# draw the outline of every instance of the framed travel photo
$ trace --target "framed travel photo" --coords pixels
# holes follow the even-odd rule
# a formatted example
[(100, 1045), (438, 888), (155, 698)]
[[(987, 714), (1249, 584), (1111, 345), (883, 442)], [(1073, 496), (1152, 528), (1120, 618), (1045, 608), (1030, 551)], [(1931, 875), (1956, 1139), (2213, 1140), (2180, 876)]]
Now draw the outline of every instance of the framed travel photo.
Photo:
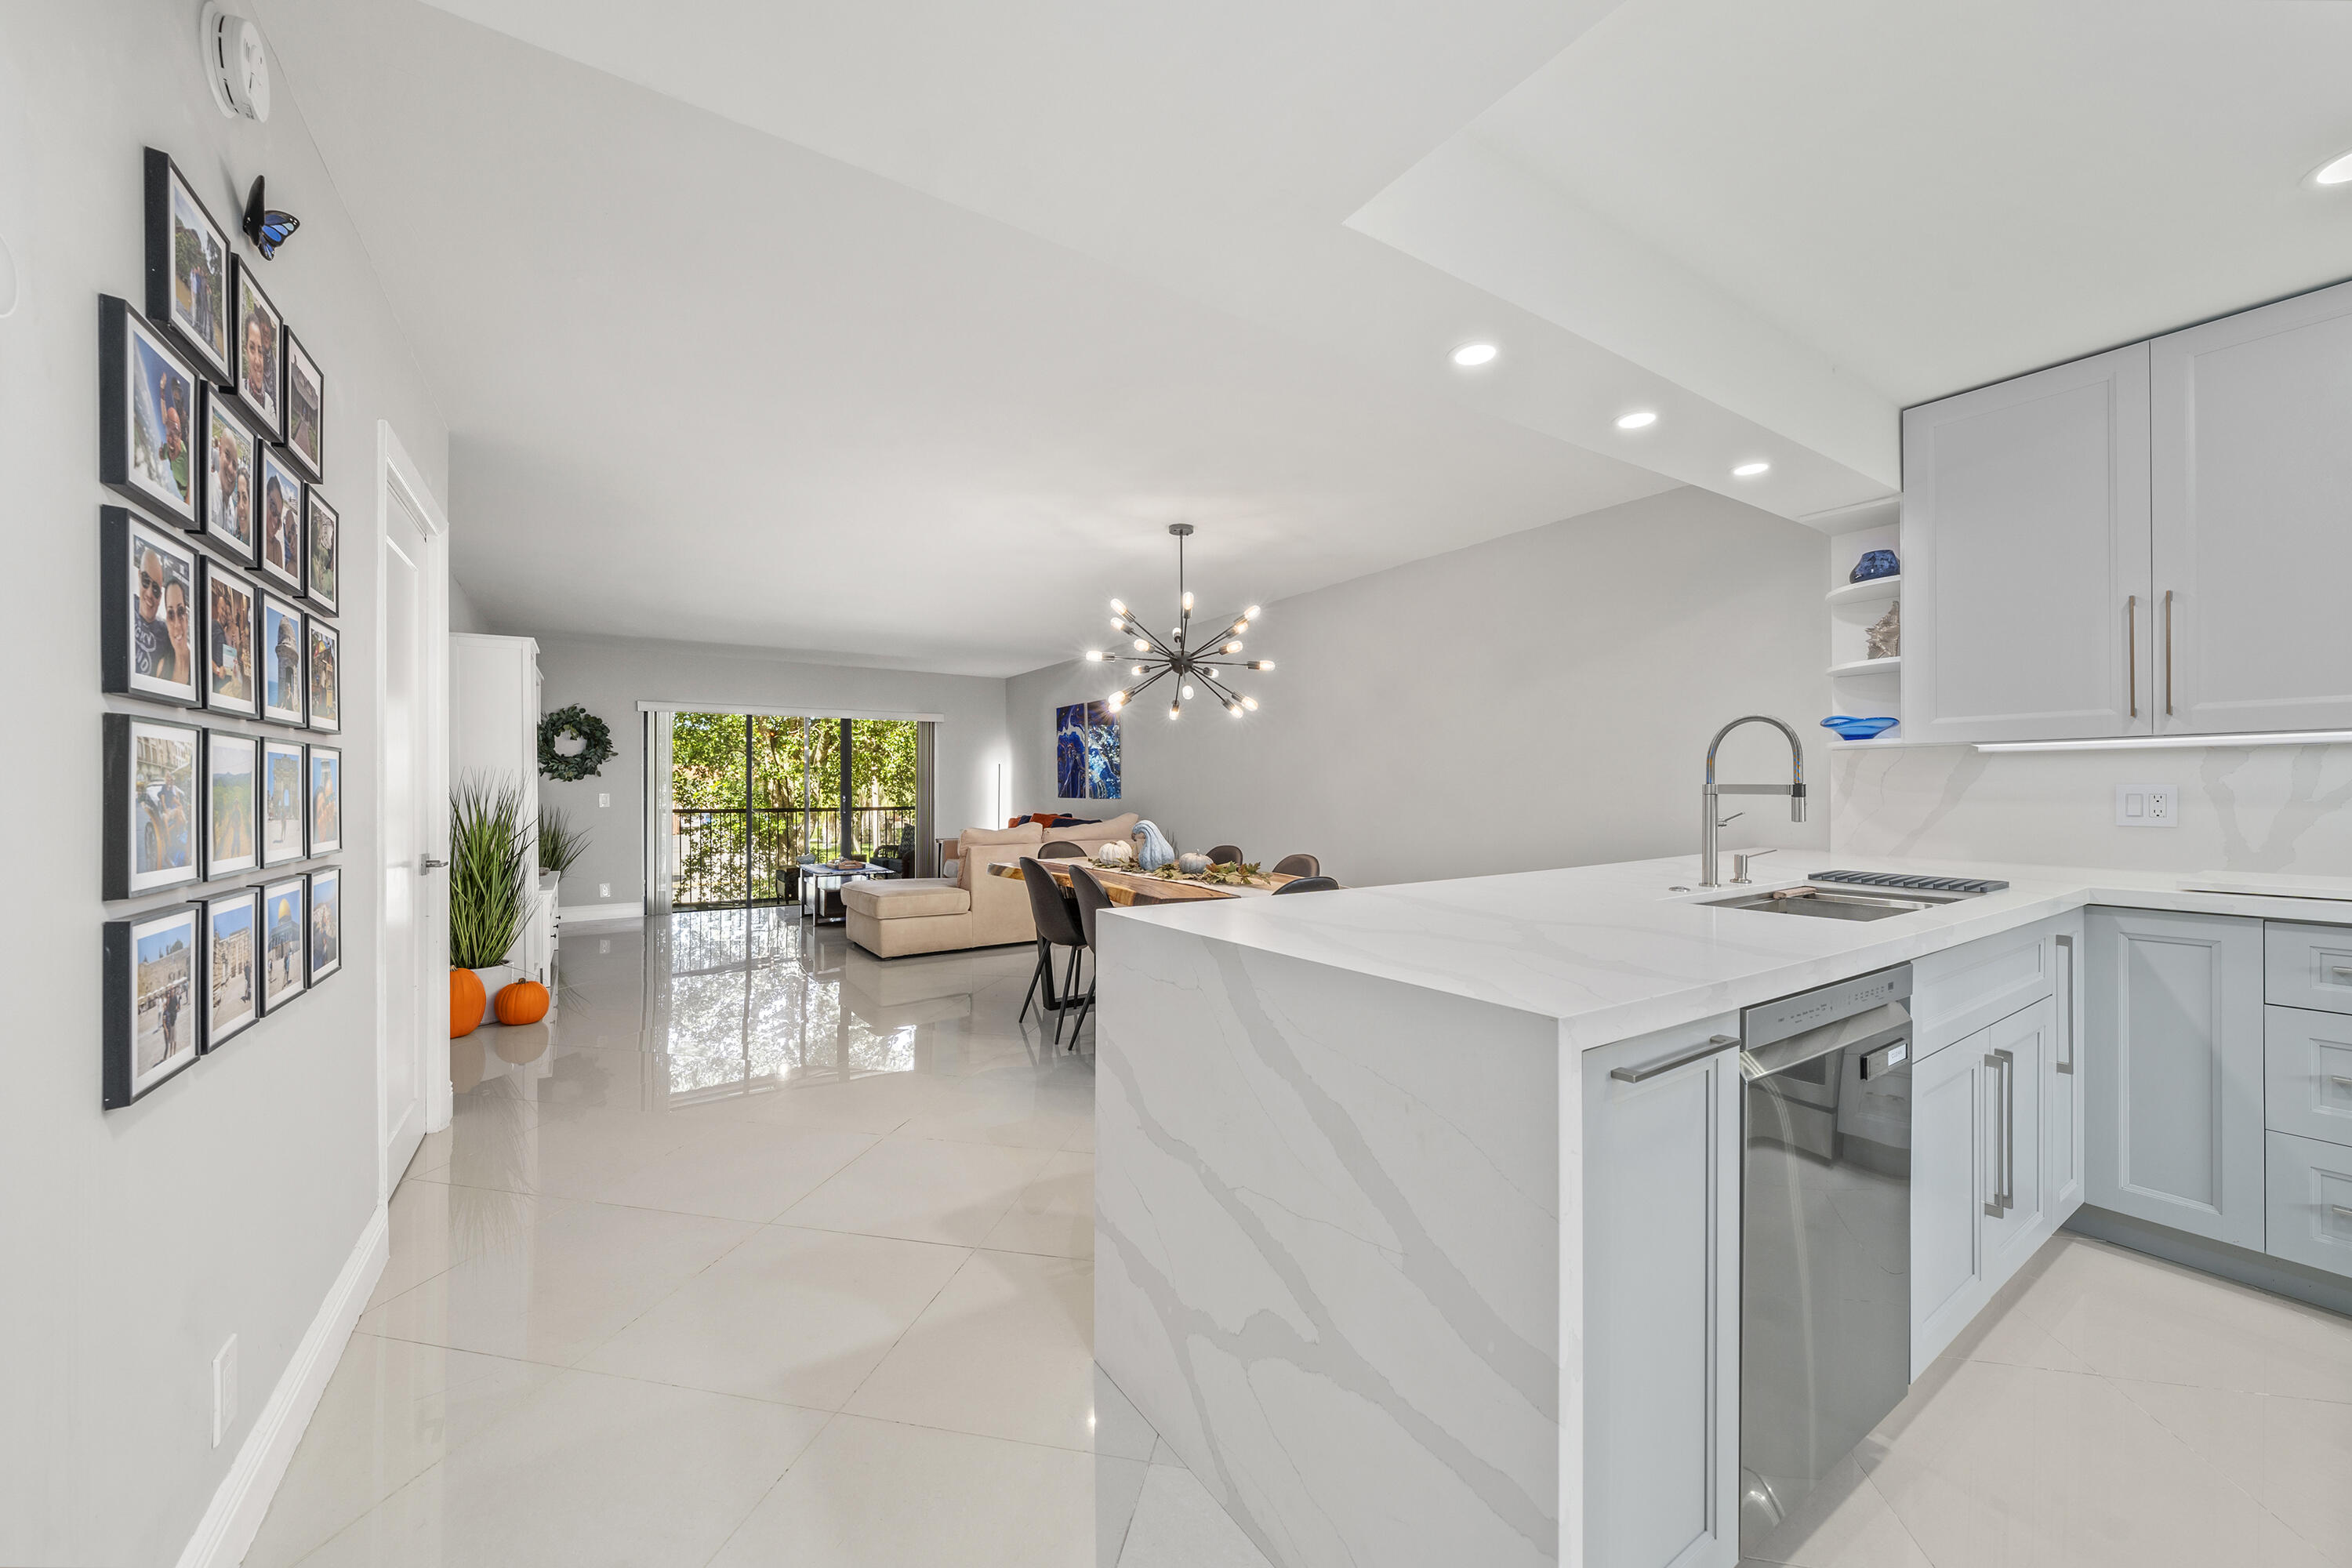
[(305, 682), (301, 611), (292, 604), (266, 592), (261, 595), (261, 637), (258, 652), (258, 670), (261, 679), (262, 718), (270, 721), (299, 726), (305, 722), (304, 691)]
[(314, 986), (340, 969), (340, 868), (331, 868), (311, 873), (309, 878), (308, 985)]
[(340, 786), (341, 749), (313, 744), (308, 748), (307, 809), (307, 851), (311, 858), (339, 852), (342, 847)]
[(308, 879), (300, 875), (264, 885), (261, 890), (262, 917), (263, 1012), (273, 1013), (292, 1001), (307, 988), (309, 965), (305, 942)]
[(263, 738), (260, 742), (259, 775), (260, 814), (259, 863), (267, 868), (303, 860), (307, 853), (305, 817), (305, 749), (301, 743)]
[(204, 900), (201, 928), (203, 991), (202, 1052), (210, 1053), (256, 1022), (260, 1015), (258, 949), (259, 893), (248, 885)]
[(260, 685), (255, 653), (259, 595), (250, 581), (207, 557), (203, 560), (198, 601), (202, 611), (198, 631), (205, 706), (215, 711), (251, 719), (259, 717)]
[(204, 879), (210, 880), (255, 869), (258, 865), (258, 741), (254, 737), (214, 729), (205, 733), (200, 818)]
[(226, 381), (261, 435), (273, 441), (283, 438), (282, 349), (284, 321), (259, 286), (248, 263), (237, 257), (233, 271), (234, 316), (231, 374)]
[(298, 466), (313, 480), (323, 480), (323, 373), (289, 327), (284, 335), (284, 367), (285, 446)]
[(205, 400), (202, 522), (204, 533), (215, 547), (241, 564), (250, 566), (258, 560), (258, 510), (256, 489), (262, 443), (226, 398), (208, 394)]
[(306, 618), (306, 664), (308, 681), (309, 726), (315, 731), (340, 732), (340, 636), (333, 625), (315, 616)]
[(302, 541), (302, 511), (303, 482), (278, 448), (264, 446), (258, 466), (257, 527), (258, 569), (263, 578), (298, 595), (303, 592), (304, 547)]
[(104, 923), (103, 1104), (108, 1110), (128, 1106), (195, 1061), (201, 1045), (198, 992), (200, 906), (184, 903)]
[(121, 299), (100, 297), (100, 482), (186, 530), (199, 526), (196, 442), (205, 389), (195, 374), (153, 326)]
[(101, 685), (103, 691), (182, 706), (199, 706), (204, 695), (198, 660), (198, 555), (183, 536), (155, 528), (122, 507), (101, 507)]
[(231, 249), (227, 233), (216, 224), (167, 153), (151, 147), (145, 150), (145, 204), (146, 315), (171, 333), (208, 378), (216, 382), (229, 379)]
[(103, 897), (119, 900), (198, 880), (197, 829), (200, 731), (193, 726), (125, 714), (104, 714), (104, 801), (108, 818), (103, 855)]
[(310, 601), (329, 615), (338, 612), (339, 550), (339, 517), (335, 510), (322, 500), (315, 487), (306, 487), (304, 529), (308, 550), (307, 593)]

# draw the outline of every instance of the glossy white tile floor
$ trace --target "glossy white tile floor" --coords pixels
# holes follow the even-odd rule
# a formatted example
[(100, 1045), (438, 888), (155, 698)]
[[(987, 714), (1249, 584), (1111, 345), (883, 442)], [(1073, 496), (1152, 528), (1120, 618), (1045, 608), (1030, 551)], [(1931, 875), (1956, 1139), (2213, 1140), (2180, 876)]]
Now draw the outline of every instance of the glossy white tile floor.
[(453, 1045), (458, 1106), (452, 1129), (430, 1139), (392, 1202), (392, 1261), (300, 1446), (247, 1564), (670, 1566), (1265, 1565), (1265, 1560), (1092, 1363), (1092, 1060), (1016, 1022), (1032, 961), (1024, 950), (879, 962), (782, 912), (679, 915), (649, 930), (579, 928), (565, 938), (558, 1010), (549, 1026), (485, 1030)]
[[(1031, 962), (1023, 951), (879, 962), (781, 914), (681, 915), (651, 930), (577, 930), (567, 939), (556, 1022), (457, 1041), (457, 1119), (428, 1142), (394, 1199), (392, 1260), (246, 1563), (591, 1568), (898, 1565), (1265, 1568), (1265, 1561), (1091, 1362), (1092, 1060), (1015, 1023)], [(2352, 1568), (2352, 1321), (2066, 1236), (2048, 1247), (1832, 1480), (1806, 1500), (1754, 1561), (1821, 1568)]]

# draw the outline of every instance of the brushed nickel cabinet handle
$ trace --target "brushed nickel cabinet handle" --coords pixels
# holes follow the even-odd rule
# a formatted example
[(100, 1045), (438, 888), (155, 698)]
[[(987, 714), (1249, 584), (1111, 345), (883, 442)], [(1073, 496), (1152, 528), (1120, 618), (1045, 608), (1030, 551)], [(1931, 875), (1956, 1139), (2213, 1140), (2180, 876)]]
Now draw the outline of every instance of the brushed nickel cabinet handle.
[(2330, 1204), (2330, 1208), (2335, 1215), (2342, 1219), (2352, 1221), (2352, 1206), (2337, 1204)]
[(2065, 986), (2060, 1011), (2059, 1030), (2065, 1042), (2065, 1058), (2053, 1064), (2053, 1071), (2069, 1076), (2075, 1072), (2075, 1038), (2073, 1006), (2075, 990), (2074, 937), (2071, 933), (2058, 933), (2053, 940), (2063, 956)]
[(2174, 712), (2173, 648), (2173, 612), (2174, 591), (2166, 589), (2163, 599), (2164, 682), (2165, 714), (2169, 718)]
[(2331, 973), (2340, 980), (2352, 981), (2352, 966), (2334, 965), (2330, 969)]
[(2336, 1074), (2329, 1076), (2330, 1082), (2348, 1089), (2352, 1089), (2352, 1076)]
[(2016, 1106), (2016, 1071), (2013, 1053), (2004, 1048), (1992, 1053), (2002, 1062), (2003, 1074), (2004, 1129), (2001, 1207), (2005, 1212), (2015, 1207)]
[(1985, 1215), (1999, 1218), (2006, 1213), (2011, 1202), (2007, 1192), (2007, 1173), (2010, 1167), (2011, 1122), (2007, 1111), (2008, 1063), (2012, 1058), (2008, 1051), (1995, 1051), (1982, 1058), (1984, 1067), (1999, 1075), (2001, 1086), (1999, 1107), (1993, 1111), (1996, 1148), (1992, 1162), (1993, 1192), (1982, 1204)]
[(1638, 1083), (1715, 1055), (1727, 1048), (1737, 1047), (1741, 1043), (1738, 1037), (1727, 1036), (1714, 1036), (1703, 1046), (1640, 1068), (1622, 1067), (1612, 1069), (1611, 1078), (1628, 1083)]
[(2137, 717), (2137, 595), (2127, 596), (2127, 625), (2126, 646), (2128, 694), (2128, 717)]

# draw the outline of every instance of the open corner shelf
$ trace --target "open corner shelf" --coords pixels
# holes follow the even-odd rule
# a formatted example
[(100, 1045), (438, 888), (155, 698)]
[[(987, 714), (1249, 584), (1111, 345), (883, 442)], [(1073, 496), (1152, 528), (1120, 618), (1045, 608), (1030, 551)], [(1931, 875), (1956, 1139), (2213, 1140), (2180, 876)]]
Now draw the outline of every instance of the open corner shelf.
[(1900, 596), (1901, 578), (1899, 574), (1880, 578), (1843, 584), (1830, 590), (1826, 595), (1826, 602), (1832, 605), (1895, 599)]
[(1897, 655), (1893, 657), (1850, 661), (1828, 667), (1827, 675), (1835, 678), (1895, 673), (1900, 670), (1901, 658)]

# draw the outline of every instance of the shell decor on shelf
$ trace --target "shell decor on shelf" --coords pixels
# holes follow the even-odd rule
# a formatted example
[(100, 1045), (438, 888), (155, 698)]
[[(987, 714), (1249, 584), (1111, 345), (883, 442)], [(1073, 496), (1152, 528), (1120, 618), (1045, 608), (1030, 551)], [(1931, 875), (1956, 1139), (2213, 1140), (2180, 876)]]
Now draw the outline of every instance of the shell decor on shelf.
[(1874, 659), (1896, 657), (1900, 650), (1899, 602), (1887, 610), (1886, 614), (1865, 632), (1867, 657)]
[(1185, 875), (1197, 875), (1206, 872), (1210, 868), (1211, 863), (1207, 856), (1201, 852), (1184, 852), (1178, 855), (1174, 863), (1178, 871)]

